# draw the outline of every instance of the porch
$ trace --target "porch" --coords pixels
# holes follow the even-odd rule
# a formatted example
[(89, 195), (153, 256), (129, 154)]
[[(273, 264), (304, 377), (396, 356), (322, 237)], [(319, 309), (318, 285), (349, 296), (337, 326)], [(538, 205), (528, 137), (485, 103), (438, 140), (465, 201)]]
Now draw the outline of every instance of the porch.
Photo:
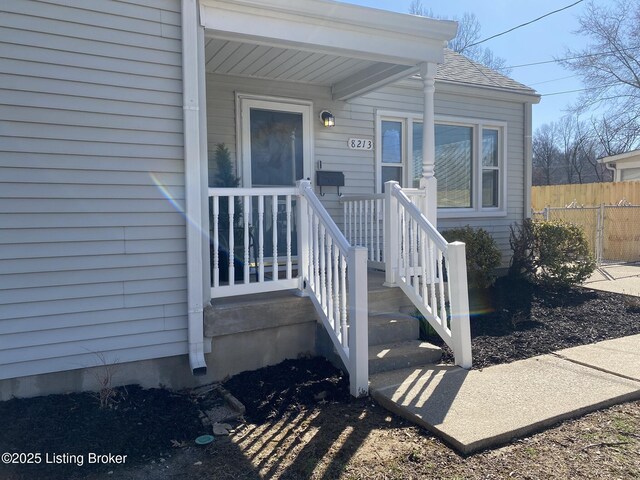
[[(455, 34), (456, 23), (392, 13), (333, 2), (287, 2), (202, 0), (199, 14), (202, 31), (198, 69), (206, 80), (199, 86), (201, 98), (206, 85), (206, 120), (200, 115), (200, 133), (206, 122), (206, 142), (201, 139), (211, 153), (215, 144), (227, 147), (235, 177), (226, 184), (214, 183), (218, 166), (208, 158), (208, 204), (201, 203), (203, 221), (208, 220), (209, 245), (203, 245), (205, 301), (211, 299), (215, 309), (226, 298), (292, 290), (309, 299), (318, 320), (351, 379), (351, 393), (356, 396), (368, 393), (369, 361), (367, 268), (385, 270), (385, 288), (396, 287), (456, 352), (457, 364), (471, 366), (464, 250), (463, 244), (448, 244), (436, 230), (437, 183), (434, 174), (434, 87), (437, 64), (443, 61), (443, 44)], [(422, 141), (420, 190), (403, 190), (398, 183), (387, 183), (385, 195), (380, 193), (384, 178), (376, 167), (383, 148), (374, 138), (376, 107), (366, 106), (357, 99), (417, 73), (422, 78)], [(332, 188), (327, 196), (316, 196), (319, 175), (326, 172), (342, 177), (342, 197)], [(217, 335), (214, 322), (206, 325), (203, 338)], [(332, 121), (319, 121), (323, 113), (330, 113)]]
[[(369, 374), (438, 362), (440, 349), (419, 341), (418, 322), (411, 314), (418, 310), (455, 353), (456, 365), (471, 367), (471, 353), (464, 244), (446, 242), (406, 193), (424, 205), (425, 193), (411, 188), (404, 192), (396, 182), (387, 182), (384, 196), (344, 197), (344, 224), (341, 230), (325, 209), (308, 181), (300, 181), (293, 189), (211, 189), (211, 289), (212, 305), (205, 309), (205, 336), (220, 342), (230, 341), (230, 335), (246, 335), (246, 341), (236, 338), (234, 347), (226, 345), (231, 359), (248, 351), (257, 351), (256, 342), (271, 344), (288, 341), (295, 330), (301, 335), (321, 339), (316, 349), (340, 363), (349, 374), (352, 394), (360, 397), (368, 392)], [(313, 346), (303, 339), (299, 343), (309, 349)], [(316, 318), (319, 332), (313, 332)]]

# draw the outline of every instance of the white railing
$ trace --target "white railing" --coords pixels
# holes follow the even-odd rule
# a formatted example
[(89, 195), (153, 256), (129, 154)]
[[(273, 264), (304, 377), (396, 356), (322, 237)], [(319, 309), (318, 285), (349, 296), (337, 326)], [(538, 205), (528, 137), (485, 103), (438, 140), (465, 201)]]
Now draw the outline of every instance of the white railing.
[(299, 181), (300, 194), (298, 208), (299, 227), (298, 232), (298, 244), (300, 248), (300, 277), (303, 283), (301, 287), (308, 293), (324, 326), (349, 373), (351, 394), (357, 397), (368, 394), (368, 306), (367, 283), (367, 249), (350, 244), (318, 199), (308, 181)]
[[(343, 205), (343, 231), (348, 241), (353, 245), (363, 246), (367, 248), (369, 267), (384, 269), (385, 263), (384, 251), (385, 211), (385, 194), (369, 194), (367, 195), (357, 195), (341, 196), (340, 201)], [(426, 195), (425, 190), (404, 188), (403, 191), (411, 201), (417, 205), (423, 213)]]
[(381, 268), (384, 264), (384, 194), (372, 194), (368, 195), (341, 197), (340, 201), (343, 205), (343, 231), (350, 244), (364, 246), (367, 250), (369, 265)]
[(399, 286), (434, 329), (454, 352), (456, 364), (465, 368), (470, 368), (472, 363), (465, 249), (464, 243), (458, 242), (448, 243), (432, 225), (405, 193), (396, 182), (387, 182), (385, 186), (386, 206), (385, 232), (386, 284)]
[(297, 187), (284, 188), (209, 188), (210, 208), (210, 235), (211, 241), (212, 285), (211, 294), (212, 298), (297, 288), (299, 282), (294, 270), (295, 256), (296, 220), (293, 215), (294, 200), (298, 193)]
[(295, 188), (209, 188), (210, 215), (212, 298), (289, 289), (297, 289), (309, 295), (324, 326), (349, 373), (351, 393), (357, 397), (368, 394), (368, 338), (367, 251), (362, 247), (354, 247), (349, 243), (318, 199), (308, 181), (300, 181)]

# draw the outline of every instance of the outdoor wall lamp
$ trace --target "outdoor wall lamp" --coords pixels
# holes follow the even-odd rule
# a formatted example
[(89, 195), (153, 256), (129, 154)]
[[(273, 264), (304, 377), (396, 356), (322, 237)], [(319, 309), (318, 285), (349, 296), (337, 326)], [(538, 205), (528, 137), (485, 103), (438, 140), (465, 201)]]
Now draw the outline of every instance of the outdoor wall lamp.
[(329, 111), (327, 110), (322, 110), (320, 113), (320, 117), (322, 124), (326, 127), (331, 127), (335, 126), (335, 118), (333, 114)]

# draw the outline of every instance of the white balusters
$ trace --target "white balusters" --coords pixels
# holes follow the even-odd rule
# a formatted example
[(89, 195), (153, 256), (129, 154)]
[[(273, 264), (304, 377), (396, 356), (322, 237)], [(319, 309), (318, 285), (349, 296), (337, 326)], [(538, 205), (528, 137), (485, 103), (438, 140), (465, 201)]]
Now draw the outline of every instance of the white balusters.
[(291, 280), (292, 276), (292, 226), (291, 222), (292, 204), (292, 195), (286, 195), (286, 259), (286, 278)]
[(258, 233), (259, 231), (258, 240), (258, 282), (264, 282), (264, 196), (260, 195), (258, 198)]
[[(292, 206), (292, 200), (297, 197), (298, 190), (292, 187), (268, 189), (222, 188), (210, 189), (209, 194), (211, 198), (211, 229), (213, 249), (212, 256), (212, 298), (293, 288), (298, 288), (298, 277), (294, 278), (294, 265), (297, 260), (297, 253), (292, 242), (294, 224)], [(278, 250), (286, 252), (286, 266), (278, 256)], [(222, 260), (220, 253), (224, 251), (228, 256), (228, 262)], [(269, 275), (265, 275), (265, 269), (270, 261)], [(243, 268), (235, 268), (240, 262)], [(284, 273), (280, 279), (280, 268)], [(284, 207), (280, 206), (284, 200)]]
[(272, 274), (272, 278), (277, 281), (278, 278), (278, 223), (277, 219), (278, 213), (278, 196), (274, 194), (271, 198), (272, 202), (272, 235), (273, 251)]
[(213, 287), (219, 287), (219, 198), (214, 196), (213, 201), (213, 244), (214, 248), (213, 271), (213, 277), (212, 281)]
[(250, 197), (246, 195), (243, 198), (243, 214), (244, 246), (244, 283), (247, 284), (250, 282), (250, 266), (249, 241), (250, 237), (249, 224), (249, 213)]
[(229, 285), (233, 285), (235, 282), (235, 271), (234, 264), (235, 254), (234, 256), (235, 248), (234, 226), (235, 204), (235, 198), (232, 194), (228, 199), (229, 232), (228, 243), (229, 270), (228, 271)]
[[(464, 244), (448, 244), (424, 215), (424, 192), (409, 191), (405, 193), (396, 182), (388, 182), (385, 186), (386, 191), (385, 198), (385, 267), (387, 284), (397, 284), (418, 309), (434, 329), (453, 350), (457, 364), (467, 368), (471, 367), (471, 351), (466, 270), (464, 255)], [(445, 271), (447, 276), (447, 284), (445, 285)]]

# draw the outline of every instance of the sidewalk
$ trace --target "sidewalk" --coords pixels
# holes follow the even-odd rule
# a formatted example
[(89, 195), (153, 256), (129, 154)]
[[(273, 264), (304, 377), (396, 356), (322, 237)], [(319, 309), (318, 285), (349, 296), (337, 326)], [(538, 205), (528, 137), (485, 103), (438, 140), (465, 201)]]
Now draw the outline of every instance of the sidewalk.
[(499, 445), (552, 425), (560, 421), (613, 405), (640, 398), (640, 334), (565, 350), (503, 365), (468, 371), (452, 366), (435, 366), (428, 368), (416, 368), (378, 374), (371, 377), (371, 394), (382, 406), (428, 429), (464, 454)]
[(622, 264), (620, 265), (604, 265), (600, 268), (585, 282), (584, 287), (593, 289), (636, 296), (640, 297), (640, 264)]

